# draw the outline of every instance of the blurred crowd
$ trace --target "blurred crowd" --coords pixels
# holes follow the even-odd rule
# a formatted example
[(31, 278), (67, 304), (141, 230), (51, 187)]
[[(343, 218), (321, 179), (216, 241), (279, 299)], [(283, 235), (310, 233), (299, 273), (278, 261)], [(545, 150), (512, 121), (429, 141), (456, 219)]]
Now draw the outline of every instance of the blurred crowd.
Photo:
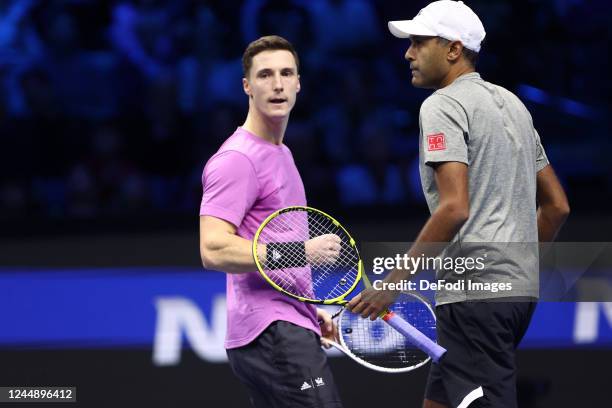
[[(112, 215), (184, 213), (196, 214), (201, 196), (201, 172), (206, 161), (245, 118), (248, 103), (241, 86), (241, 54), (248, 43), (262, 35), (279, 34), (293, 42), (300, 56), (302, 88), (285, 137), (304, 179), (309, 203), (325, 209), (331, 203), (345, 207), (424, 206), (417, 168), (418, 108), (429, 92), (410, 87), (409, 71), (403, 57), (408, 42), (393, 38), (386, 30), (386, 20), (412, 18), (428, 1), (410, 2), (371, 0), (255, 0), (212, 2), (192, 0), (1, 0), (0, 9), (0, 217), (94, 217)], [(569, 191), (574, 209), (597, 194), (611, 197), (612, 172), (605, 156), (610, 145), (610, 41), (610, 6), (606, 0), (490, 1), (466, 1), (484, 20), (487, 35), (478, 69), (484, 78), (513, 90), (528, 104), (551, 159)]]

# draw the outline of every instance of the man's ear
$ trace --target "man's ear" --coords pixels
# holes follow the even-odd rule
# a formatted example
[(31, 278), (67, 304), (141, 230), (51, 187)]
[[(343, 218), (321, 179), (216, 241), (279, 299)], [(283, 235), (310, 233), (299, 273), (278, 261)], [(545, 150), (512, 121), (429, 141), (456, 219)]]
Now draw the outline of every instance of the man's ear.
[(252, 94), (249, 82), (247, 82), (249, 81), (245, 78), (242, 79), (243, 89), (244, 93), (250, 97), (252, 97)]
[(300, 77), (299, 74), (297, 77), (298, 81), (296, 91), (296, 93), (300, 93), (299, 92), (301, 88)]
[(461, 56), (463, 48), (463, 44), (459, 41), (451, 41), (449, 45), (449, 50), (447, 54), (447, 57), (449, 61), (457, 61)]

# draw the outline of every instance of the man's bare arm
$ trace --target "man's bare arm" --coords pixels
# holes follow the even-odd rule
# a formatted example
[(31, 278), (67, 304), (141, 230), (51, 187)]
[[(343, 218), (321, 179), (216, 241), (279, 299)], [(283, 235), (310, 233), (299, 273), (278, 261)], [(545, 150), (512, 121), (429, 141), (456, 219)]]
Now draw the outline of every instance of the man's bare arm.
[[(236, 274), (256, 271), (257, 267), (252, 254), (252, 242), (237, 235), (235, 226), (228, 222), (212, 216), (200, 216), (200, 252), (202, 262), (205, 268)], [(333, 234), (326, 234), (305, 241), (304, 246), (307, 263), (315, 263), (321, 260), (338, 258), (341, 249), (340, 238)], [(266, 263), (266, 245), (258, 245), (258, 258), (261, 263)]]
[[(255, 271), (257, 268), (254, 261), (252, 253), (252, 242), (237, 235), (236, 234), (236, 227), (230, 223), (221, 219), (210, 216), (200, 216), (200, 251), (202, 262), (205, 268), (231, 273), (243, 273)], [(265, 257), (265, 251), (262, 247), (261, 258)]]
[(553, 241), (564, 223), (570, 211), (568, 200), (564, 190), (554, 172), (553, 167), (549, 165), (537, 173), (537, 201), (538, 205), (537, 214), (538, 234), (540, 242), (546, 242)]
[[(468, 218), (469, 212), (468, 165), (458, 162), (445, 162), (438, 164), (435, 168), (435, 180), (439, 193), (439, 204), (419, 233), (413, 245), (407, 253), (409, 257), (419, 257), (423, 255), (427, 257), (436, 257), (443, 248), (442, 246), (432, 245), (432, 243), (445, 243), (451, 241)], [(389, 276), (389, 282), (407, 278), (406, 271), (393, 271)]]
[[(468, 218), (469, 214), (468, 168), (466, 164), (458, 162), (445, 162), (435, 166), (435, 180), (439, 193), (439, 204), (418, 235), (413, 245), (406, 254), (410, 257), (436, 257), (441, 251), (444, 245), (432, 245), (432, 243), (443, 243), (451, 241)], [(398, 292), (394, 291), (376, 290), (372, 288), (368, 288), (351, 300), (347, 306), (352, 311), (370, 319), (375, 320), (385, 308), (394, 301), (397, 296)], [(386, 276), (384, 282), (398, 282), (407, 278), (420, 271), (410, 271), (403, 269), (395, 269)]]

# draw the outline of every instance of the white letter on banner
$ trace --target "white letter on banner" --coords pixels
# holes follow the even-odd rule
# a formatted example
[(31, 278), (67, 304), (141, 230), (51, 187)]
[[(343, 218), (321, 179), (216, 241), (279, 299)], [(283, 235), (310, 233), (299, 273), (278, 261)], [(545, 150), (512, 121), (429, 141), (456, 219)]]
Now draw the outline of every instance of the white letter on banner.
[(196, 354), (204, 360), (212, 362), (222, 362), (228, 360), (223, 345), (226, 328), (226, 301), (224, 296), (216, 296), (213, 301), (211, 320), (211, 326), (209, 327), (201, 311), (195, 303), (189, 299), (182, 297), (161, 297), (156, 299), (157, 319), (153, 351), (153, 362), (160, 366), (176, 365), (180, 362), (183, 333)]
[(597, 341), (599, 324), (600, 310), (600, 306), (610, 326), (612, 326), (612, 302), (576, 302), (576, 308), (574, 326), (574, 341), (578, 344), (592, 343)]

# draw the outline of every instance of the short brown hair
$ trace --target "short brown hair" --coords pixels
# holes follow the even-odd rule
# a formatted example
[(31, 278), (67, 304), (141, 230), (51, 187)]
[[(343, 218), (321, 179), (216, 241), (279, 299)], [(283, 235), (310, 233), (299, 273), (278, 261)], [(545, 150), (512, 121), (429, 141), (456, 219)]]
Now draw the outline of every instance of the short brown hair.
[(272, 35), (262, 37), (250, 43), (243, 54), (242, 61), (243, 73), (245, 77), (247, 77), (252, 66), (252, 61), (254, 56), (264, 51), (273, 50), (287, 50), (293, 54), (297, 68), (299, 72), (299, 59), (296, 51), (291, 43), (280, 36)]

